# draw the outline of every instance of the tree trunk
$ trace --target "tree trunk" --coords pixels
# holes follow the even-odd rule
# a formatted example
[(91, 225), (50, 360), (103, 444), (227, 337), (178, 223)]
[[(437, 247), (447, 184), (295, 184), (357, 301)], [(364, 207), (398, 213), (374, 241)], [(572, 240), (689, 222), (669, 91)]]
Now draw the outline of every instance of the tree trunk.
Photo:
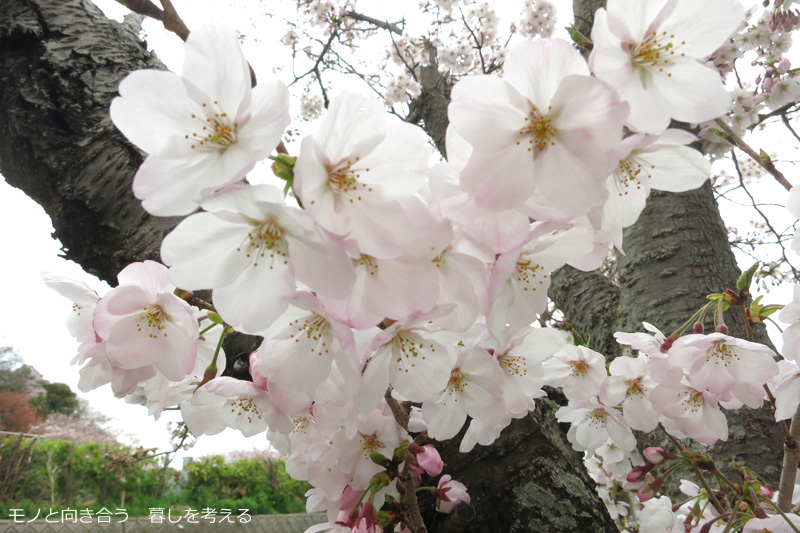
[(52, 219), (56, 237), (62, 242), (66, 257), (82, 265), (85, 270), (112, 284), (116, 284), (116, 274), (130, 262), (157, 258), (161, 239), (177, 223), (177, 219), (151, 217), (141, 207), (131, 191), (131, 180), (144, 157), (118, 132), (109, 119), (108, 108), (120, 80), (132, 70), (164, 67), (145, 47), (131, 28), (107, 19), (89, 0), (4, 0), (0, 16), (0, 138), (0, 168), (8, 183), (21, 189), (42, 206)]

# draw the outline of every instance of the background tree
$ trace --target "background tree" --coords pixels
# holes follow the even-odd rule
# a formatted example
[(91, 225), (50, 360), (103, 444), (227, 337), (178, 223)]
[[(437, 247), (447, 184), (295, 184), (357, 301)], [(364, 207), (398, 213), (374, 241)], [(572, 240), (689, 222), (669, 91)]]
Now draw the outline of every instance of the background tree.
[[(157, 258), (159, 242), (178, 220), (149, 217), (134, 198), (129, 184), (143, 157), (112, 127), (106, 110), (120, 79), (133, 69), (162, 67), (145, 49), (133, 27), (110, 22), (86, 0), (66, 0), (56, 3), (39, 0), (9, 0), (0, 18), (0, 133), (6, 141), (0, 147), (0, 168), (9, 183), (24, 190), (47, 210), (67, 255), (91, 273), (113, 284), (118, 271), (129, 262)], [(620, 351), (611, 334), (618, 329), (637, 331), (642, 320), (656, 323), (665, 330), (673, 329), (703, 303), (704, 295), (732, 286), (739, 274), (712, 191), (709, 186), (682, 194), (654, 193), (639, 221), (625, 232), (626, 256), (618, 258), (616, 284), (600, 273), (586, 273), (565, 267), (555, 275), (550, 295), (570, 326), (592, 341), (592, 347), (612, 357)], [(614, 526), (576, 454), (551, 414), (557, 407), (557, 396), (537, 402), (537, 411), (511, 425), (493, 445), (462, 456), (451, 443), (443, 453), (451, 474), (468, 484), (476, 516), (470, 527), (475, 530), (532, 531), (614, 531)], [(741, 417), (729, 419), (731, 439), (713, 450), (723, 464), (735, 456), (776, 482), (781, 442), (769, 412), (742, 411)], [(422, 125), (442, 152), (451, 80), (423, 67), (420, 71), (418, 95), (409, 102), (409, 120)], [(603, 2), (595, 0), (575, 0), (576, 27), (588, 36), (593, 13)], [(357, 13), (348, 13), (346, 18), (393, 32), (388, 23)], [(249, 348), (227, 350), (230, 368)], [(455, 530), (457, 518), (434, 524), (434, 530)], [(733, 335), (743, 334), (743, 324), (730, 324)], [(482, 70), (495, 68), (489, 61)], [(319, 57), (332, 61), (324, 52)]]
[(33, 424), (37, 423), (37, 416), (35, 408), (31, 405), (27, 394), (23, 392), (0, 391), (0, 430), (4, 431), (24, 433), (28, 432)]

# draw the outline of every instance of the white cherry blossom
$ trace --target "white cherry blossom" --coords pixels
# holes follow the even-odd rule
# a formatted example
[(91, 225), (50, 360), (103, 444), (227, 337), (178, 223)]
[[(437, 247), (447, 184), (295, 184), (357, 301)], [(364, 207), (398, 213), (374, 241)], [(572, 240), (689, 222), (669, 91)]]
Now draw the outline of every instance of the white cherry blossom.
[(343, 251), (331, 245), (319, 232), (307, 214), (298, 209), (284, 205), (282, 192), (269, 184), (232, 190), (206, 201), (202, 205), (208, 212), (192, 215), (180, 223), (163, 241), (162, 258), (170, 267), (170, 280), (186, 290), (213, 289), (213, 303), (226, 322), (249, 333), (257, 333), (267, 328), (287, 307), (294, 294), (297, 281), (329, 297), (344, 297), (352, 285), (354, 277), (351, 263)]
[(119, 84), (120, 97), (111, 102), (111, 117), (117, 127), (136, 145), (150, 155), (134, 177), (134, 193), (149, 213), (161, 216), (185, 215), (194, 211), (202, 200), (218, 190), (243, 178), (259, 160), (266, 158), (277, 145), (289, 120), (287, 87), (276, 79), (262, 76), (257, 87), (252, 88), (249, 68), (240, 47), (236, 31), (215, 26), (205, 26), (192, 31), (186, 42), (182, 75), (154, 70), (138, 70), (129, 75)]
[(729, 98), (718, 72), (700, 62), (724, 43), (738, 27), (744, 18), (744, 11), (738, 0), (655, 0), (644, 2), (637, 0), (608, 0), (606, 9), (597, 10), (591, 36), (593, 47), (589, 62), (596, 76), (614, 86), (630, 107), (629, 126), (638, 132), (658, 134), (668, 128), (670, 118), (692, 123), (710, 120), (724, 114), (729, 104)]

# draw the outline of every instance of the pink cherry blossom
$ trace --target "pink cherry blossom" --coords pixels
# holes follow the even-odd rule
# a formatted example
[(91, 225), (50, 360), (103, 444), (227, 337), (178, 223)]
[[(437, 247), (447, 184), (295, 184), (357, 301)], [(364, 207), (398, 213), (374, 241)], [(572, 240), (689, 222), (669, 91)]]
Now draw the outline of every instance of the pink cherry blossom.
[(128, 265), (118, 276), (120, 285), (107, 293), (99, 302), (94, 314), (94, 327), (99, 337), (104, 340), (107, 358), (121, 369), (134, 370), (152, 365), (169, 380), (180, 381), (194, 368), (198, 331), (198, 325), (195, 313), (189, 305), (174, 294), (175, 286), (169, 282), (167, 268), (152, 261)]
[(436, 511), (444, 513), (449, 513), (459, 505), (463, 503), (469, 504), (471, 500), (465, 485), (455, 480), (448, 474), (441, 477), (435, 490), (437, 500), (436, 507)]
[(611, 151), (620, 141), (627, 109), (610, 86), (590, 76), (586, 63), (577, 51), (566, 42), (554, 38), (522, 42), (510, 50), (504, 65), (504, 77), (474, 76), (463, 79), (453, 89), (449, 117), (453, 128), (474, 147), (469, 160), (461, 175), (461, 186), (482, 206), (496, 209), (521, 206), (536, 191), (555, 207), (573, 215), (584, 214), (604, 201), (607, 195), (604, 185), (605, 179), (617, 162), (610, 160)]

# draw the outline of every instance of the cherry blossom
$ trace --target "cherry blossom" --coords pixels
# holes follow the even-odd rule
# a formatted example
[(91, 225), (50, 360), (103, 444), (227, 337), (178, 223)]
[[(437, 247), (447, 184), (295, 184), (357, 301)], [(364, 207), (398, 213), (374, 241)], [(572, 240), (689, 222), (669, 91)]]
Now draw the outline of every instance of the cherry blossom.
[(510, 50), (504, 66), (504, 78), (477, 76), (462, 79), (453, 89), (449, 117), (454, 129), (473, 146), (473, 152), (461, 175), (461, 186), (481, 205), (495, 209), (521, 206), (536, 190), (555, 207), (573, 215), (580, 215), (601, 204), (607, 196), (603, 182), (618, 161), (611, 161), (612, 152), (620, 141), (627, 109), (610, 86), (590, 76), (586, 63), (577, 51), (564, 41), (552, 39), (522, 42)]
[(564, 393), (570, 401), (587, 400), (599, 394), (606, 376), (605, 357), (601, 354), (583, 346), (567, 345), (543, 363), (545, 382), (551, 385), (562, 387)]
[[(714, 52), (738, 27), (744, 16), (743, 8), (737, 0), (711, 0), (701, 3), (690, 0), (661, 0), (642, 2), (635, 0), (609, 0), (606, 9), (597, 10), (591, 37), (594, 44), (589, 63), (596, 76), (614, 86), (624, 100), (630, 104), (629, 126), (640, 132), (658, 134), (668, 127), (670, 118), (686, 122), (695, 123), (713, 119), (725, 113), (729, 100), (717, 71), (698, 62)], [(714, 17), (707, 17), (707, 13), (715, 13)]]
[(173, 381), (180, 381), (194, 368), (198, 330), (198, 325), (195, 313), (188, 304), (173, 294), (176, 287), (169, 282), (167, 268), (152, 261), (130, 264), (118, 274), (120, 285), (105, 294), (98, 304), (94, 314), (94, 327), (99, 337), (105, 341), (105, 350), (107, 358), (121, 369), (134, 370), (152, 365), (167, 378)]
[(79, 343), (92, 342), (96, 340), (93, 324), (93, 314), (99, 298), (96, 292), (84, 283), (48, 273), (43, 273), (43, 280), (48, 286), (73, 302), (72, 309), (67, 319), (67, 327), (69, 332)]
[(191, 32), (186, 42), (182, 75), (154, 70), (139, 70), (128, 75), (119, 86), (120, 97), (112, 102), (110, 112), (115, 125), (136, 145), (150, 155), (134, 177), (134, 193), (149, 213), (161, 216), (185, 215), (194, 211), (202, 200), (222, 188), (243, 178), (259, 160), (266, 158), (277, 145), (289, 121), (287, 88), (282, 82), (262, 75), (257, 87), (252, 88), (249, 67), (240, 48), (236, 31), (215, 26), (204, 26)]
[(499, 418), (505, 410), (502, 401), (502, 378), (498, 363), (485, 349), (477, 348), (462, 348), (458, 350), (458, 358), (451, 370), (449, 380), (443, 390), (435, 399), (424, 402), (422, 406), (422, 413), (428, 426), (429, 435), (433, 438), (439, 440), (449, 439), (456, 435), (463, 425), (468, 415), (489, 424)]
[(471, 500), (465, 485), (453, 479), (449, 474), (445, 474), (440, 478), (435, 492), (437, 500), (436, 506), (436, 510), (443, 513), (449, 513), (461, 503), (470, 503)]
[(649, 400), (649, 391), (657, 384), (647, 375), (646, 362), (643, 358), (635, 359), (628, 357), (621, 356), (614, 359), (609, 366), (610, 376), (604, 381), (600, 395), (601, 401), (607, 405), (616, 405), (622, 402), (623, 416), (628, 426), (633, 429), (648, 432), (654, 430), (658, 423), (658, 415)]
[(426, 136), (421, 129), (388, 116), (379, 101), (350, 93), (341, 93), (334, 96), (316, 134), (303, 140), (294, 170), (294, 189), (303, 206), (320, 226), (333, 234), (355, 240), (360, 254), (383, 259), (398, 256), (405, 245), (414, 239), (412, 215), (398, 199), (413, 197), (422, 185), (431, 155)]
[(343, 251), (330, 245), (318, 231), (309, 217), (299, 209), (284, 206), (281, 191), (269, 184), (231, 190), (201, 204), (209, 212), (192, 215), (179, 224), (163, 241), (162, 258), (170, 267), (170, 279), (186, 290), (213, 289), (213, 303), (226, 322), (247, 332), (256, 333), (267, 328), (285, 310), (294, 294), (296, 280), (329, 297), (341, 297), (346, 295), (354, 277), (351, 264)]

